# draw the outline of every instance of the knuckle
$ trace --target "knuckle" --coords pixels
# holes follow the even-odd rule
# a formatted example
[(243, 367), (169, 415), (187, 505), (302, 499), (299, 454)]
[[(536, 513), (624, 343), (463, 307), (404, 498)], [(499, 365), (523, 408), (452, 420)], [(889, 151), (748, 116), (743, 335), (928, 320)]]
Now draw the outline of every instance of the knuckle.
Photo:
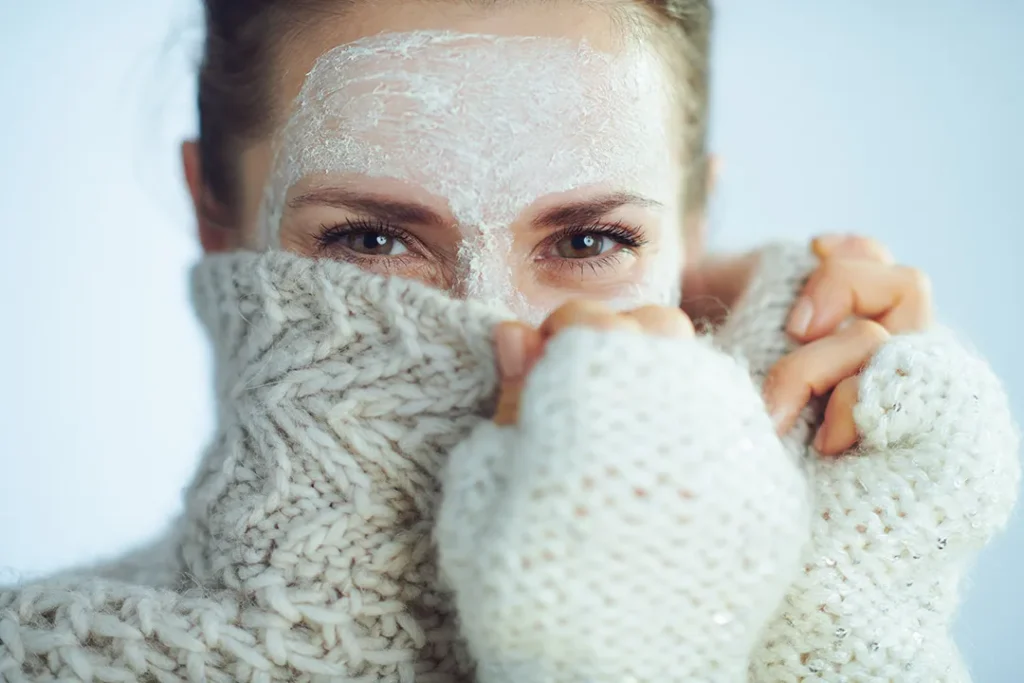
[(873, 320), (865, 319), (856, 319), (850, 323), (847, 329), (849, 334), (854, 337), (867, 340), (877, 344), (886, 341), (890, 336), (889, 331), (881, 324)]
[(888, 248), (877, 239), (863, 235), (851, 234), (846, 236), (833, 253), (835, 258), (847, 257), (860, 260), (865, 258), (884, 263), (892, 263), (892, 258)]
[(840, 255), (822, 260), (808, 280), (804, 291), (811, 292), (829, 288), (846, 281), (849, 269), (847, 260)]
[(813, 298), (827, 297), (834, 293), (848, 288), (849, 276), (849, 269), (847, 261), (839, 257), (823, 260), (808, 279), (803, 289), (804, 294)]
[(640, 322), (628, 316), (615, 313), (610, 313), (599, 316), (595, 320), (593, 326), (598, 329), (611, 330), (642, 330), (643, 326)]
[(800, 377), (800, 371), (802, 364), (799, 354), (792, 353), (785, 356), (774, 364), (767, 374), (765, 381), (765, 386), (774, 390), (778, 390)]
[(668, 308), (664, 314), (669, 328), (674, 334), (688, 336), (693, 335), (695, 331), (691, 320), (681, 309), (673, 308)]
[(575, 299), (563, 304), (556, 310), (556, 314), (569, 315), (587, 315), (603, 313), (607, 310), (603, 303), (584, 299)]
[(854, 249), (860, 251), (870, 251), (875, 249), (878, 243), (873, 238), (861, 235), (855, 234), (847, 237), (847, 244)]
[(542, 327), (547, 333), (555, 333), (567, 327), (587, 323), (596, 318), (603, 316), (606, 312), (603, 306), (590, 301), (582, 300), (572, 300), (561, 305), (549, 315)]
[(697, 333), (696, 332), (694, 324), (690, 317), (680, 310), (679, 313), (679, 324), (684, 335), (693, 336)]
[(674, 328), (676, 324), (669, 310), (664, 307), (655, 305), (646, 305), (627, 311), (622, 314), (625, 319), (632, 322), (642, 332), (654, 334), (663, 334), (670, 333)]
[(863, 253), (871, 254), (876, 256), (883, 257), (888, 255), (888, 248), (877, 239), (865, 236), (856, 236), (855, 239), (859, 250)]
[(932, 288), (931, 278), (923, 271), (917, 268), (905, 266), (899, 266), (900, 270), (914, 295), (920, 298), (926, 299), (930, 299)]

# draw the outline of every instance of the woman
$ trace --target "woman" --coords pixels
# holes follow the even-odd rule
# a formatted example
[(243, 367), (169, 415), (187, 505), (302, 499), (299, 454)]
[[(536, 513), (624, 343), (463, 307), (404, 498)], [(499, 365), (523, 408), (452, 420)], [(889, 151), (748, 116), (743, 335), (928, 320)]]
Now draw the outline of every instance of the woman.
[[(936, 333), (920, 334), (931, 314), (921, 279), (865, 240), (832, 238), (815, 243), (820, 265), (800, 250), (773, 249), (746, 260), (715, 264), (701, 260), (701, 212), (712, 166), (705, 151), (708, 6), (704, 3), (364, 3), (207, 0), (208, 42), (200, 80), (200, 139), (183, 150), (207, 258), (194, 271), (195, 301), (216, 349), (220, 427), (186, 499), (186, 515), (158, 543), (113, 563), (0, 593), (0, 677), (16, 680), (470, 680), (748, 680), (965, 680), (946, 632), (960, 570), (970, 554), (1005, 522), (1016, 487), (1015, 437), (1001, 389), (985, 365)], [(722, 298), (732, 311), (713, 336), (696, 336), (679, 295)], [(822, 415), (807, 401), (832, 392)]]

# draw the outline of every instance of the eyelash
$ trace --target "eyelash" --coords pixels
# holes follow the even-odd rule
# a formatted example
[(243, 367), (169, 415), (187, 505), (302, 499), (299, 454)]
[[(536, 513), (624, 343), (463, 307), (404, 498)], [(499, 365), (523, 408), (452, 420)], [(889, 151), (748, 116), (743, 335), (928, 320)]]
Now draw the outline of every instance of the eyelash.
[(591, 258), (570, 259), (566, 258), (549, 258), (543, 260), (556, 262), (554, 268), (576, 270), (582, 275), (588, 268), (594, 273), (615, 265), (621, 260), (623, 252), (636, 252), (649, 243), (642, 230), (619, 221), (609, 223), (599, 223), (575, 225), (569, 226), (551, 235), (538, 245), (537, 250), (549, 249), (564, 239), (582, 235), (595, 235), (608, 238), (620, 245), (621, 249)]
[[(366, 233), (380, 234), (402, 242), (412, 253), (420, 253), (419, 242), (406, 231), (378, 219), (350, 219), (338, 224), (324, 224), (315, 239), (318, 251), (325, 252), (339, 245), (345, 238), (355, 234)], [(372, 257), (346, 252), (344, 258), (348, 261), (358, 264), (372, 261), (378, 263), (383, 262), (385, 266), (400, 260), (405, 256)]]
[[(534, 253), (552, 248), (562, 240), (581, 235), (596, 235), (611, 239), (623, 248), (592, 258), (571, 259), (567, 258), (545, 258), (541, 260), (557, 262), (556, 268), (577, 269), (581, 274), (588, 268), (594, 272), (611, 266), (620, 260), (623, 251), (635, 252), (649, 243), (642, 230), (616, 220), (610, 223), (598, 223), (569, 226), (550, 235), (536, 247)], [(349, 219), (339, 224), (324, 224), (315, 238), (318, 250), (326, 251), (336, 246), (349, 236), (361, 233), (376, 233), (401, 241), (411, 253), (421, 253), (421, 243), (406, 231), (379, 219)], [(348, 252), (344, 259), (357, 264), (372, 261), (379, 265), (383, 261), (385, 266), (405, 258), (405, 256), (363, 256)]]
[(407, 233), (383, 221), (362, 219), (350, 219), (338, 224), (324, 224), (316, 238), (319, 248), (328, 248), (334, 246), (344, 238), (357, 233), (379, 233), (397, 239), (408, 239)]

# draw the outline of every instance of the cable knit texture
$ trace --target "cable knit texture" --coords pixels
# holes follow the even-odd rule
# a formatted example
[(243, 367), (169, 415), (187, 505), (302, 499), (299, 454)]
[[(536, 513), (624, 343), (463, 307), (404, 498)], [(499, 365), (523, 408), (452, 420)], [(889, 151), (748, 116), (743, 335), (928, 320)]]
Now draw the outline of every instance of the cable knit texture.
[(791, 301), (813, 263), (803, 249), (770, 249), (745, 300), (713, 339), (672, 340), (572, 329), (553, 342), (525, 388), (519, 426), (499, 428), (488, 420), (496, 392), (490, 330), (505, 313), (450, 299), (416, 284), (366, 275), (347, 265), (277, 253), (210, 256), (194, 272), (195, 303), (214, 342), (219, 428), (187, 494), (182, 518), (159, 540), (121, 560), (0, 591), (0, 681), (454, 681), (511, 682), (968, 681), (948, 636), (958, 581), (972, 555), (1007, 519), (1018, 483), (1017, 438), (1002, 390), (986, 365), (940, 332), (893, 338), (864, 370), (856, 419), (864, 437), (857, 453), (826, 460), (808, 451), (817, 405), (782, 441), (775, 437), (757, 389), (771, 364), (793, 347), (782, 330)]

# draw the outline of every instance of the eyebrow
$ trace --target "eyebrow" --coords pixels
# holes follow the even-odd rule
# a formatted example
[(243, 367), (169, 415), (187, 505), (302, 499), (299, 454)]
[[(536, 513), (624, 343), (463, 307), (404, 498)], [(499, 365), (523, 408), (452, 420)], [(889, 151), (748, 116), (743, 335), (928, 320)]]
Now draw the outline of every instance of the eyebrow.
[[(319, 188), (289, 200), (288, 207), (293, 208), (315, 205), (351, 210), (385, 221), (410, 224), (446, 226), (452, 222), (422, 204), (391, 199), (372, 194), (358, 193), (342, 188)], [(663, 205), (659, 202), (632, 192), (617, 192), (595, 198), (561, 205), (543, 212), (532, 221), (536, 226), (554, 228), (570, 225), (584, 225), (597, 222), (610, 212), (625, 206), (636, 206), (654, 209)]]
[(288, 205), (291, 209), (312, 205), (329, 206), (334, 208), (345, 209), (365, 214), (384, 221), (409, 224), (434, 225), (448, 225), (453, 222), (422, 204), (391, 199), (372, 194), (358, 193), (342, 188), (321, 188), (309, 192), (289, 200)]
[(610, 212), (625, 206), (637, 206), (647, 208), (653, 208), (662, 207), (661, 203), (641, 195), (629, 192), (618, 192), (591, 199), (562, 205), (544, 212), (534, 219), (534, 224), (544, 227), (560, 227), (570, 225), (585, 225), (597, 222)]

